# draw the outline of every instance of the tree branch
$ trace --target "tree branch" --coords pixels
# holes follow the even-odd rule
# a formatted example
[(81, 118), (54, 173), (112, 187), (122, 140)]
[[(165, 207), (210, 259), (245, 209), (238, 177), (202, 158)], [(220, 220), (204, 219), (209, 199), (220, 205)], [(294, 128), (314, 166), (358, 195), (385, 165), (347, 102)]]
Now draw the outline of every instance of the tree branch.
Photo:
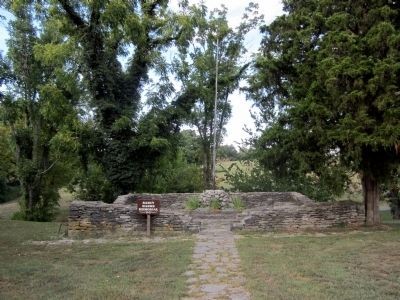
[(87, 25), (85, 22), (74, 9), (71, 5), (70, 5), (68, 0), (59, 0), (59, 2), (66, 13), (68, 17), (77, 27), (81, 28), (85, 28)]
[(38, 174), (38, 176), (42, 176), (49, 172), (54, 166), (56, 164), (57, 160), (55, 160), (47, 169), (42, 172)]

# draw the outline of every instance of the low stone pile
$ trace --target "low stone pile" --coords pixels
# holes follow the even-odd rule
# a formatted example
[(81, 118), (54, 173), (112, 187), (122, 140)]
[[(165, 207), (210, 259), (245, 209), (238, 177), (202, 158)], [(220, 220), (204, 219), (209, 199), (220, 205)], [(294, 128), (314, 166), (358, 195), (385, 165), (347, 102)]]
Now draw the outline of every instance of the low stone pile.
[(208, 207), (210, 206), (210, 202), (216, 200), (220, 202), (221, 206), (221, 208), (228, 208), (231, 206), (232, 200), (229, 194), (223, 190), (205, 190), (201, 195), (200, 200), (203, 207)]

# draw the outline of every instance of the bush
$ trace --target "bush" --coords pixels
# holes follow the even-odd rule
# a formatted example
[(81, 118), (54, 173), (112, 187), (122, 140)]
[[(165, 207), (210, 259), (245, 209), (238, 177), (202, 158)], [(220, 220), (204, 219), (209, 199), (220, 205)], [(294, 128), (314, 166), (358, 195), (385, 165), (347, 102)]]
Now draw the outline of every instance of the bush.
[(332, 200), (343, 192), (344, 184), (344, 179), (333, 171), (327, 169), (324, 176), (319, 177), (314, 174), (300, 175), (289, 177), (278, 177), (271, 171), (262, 167), (260, 164), (247, 161), (240, 164), (235, 163), (223, 170), (227, 183), (231, 186), (230, 191), (253, 192), (284, 192), (295, 191), (303, 194), (316, 201), (328, 201)]
[(232, 204), (234, 209), (238, 211), (241, 211), (245, 209), (245, 205), (241, 198), (239, 197), (234, 197), (232, 200)]
[(77, 198), (83, 201), (102, 201), (106, 203), (112, 203), (115, 199), (117, 195), (116, 194), (111, 183), (106, 178), (102, 169), (99, 165), (93, 163), (89, 165), (88, 170), (85, 174), (81, 174), (80, 178), (77, 178), (75, 184), (79, 185), (76, 191), (73, 186), (69, 189), (76, 193)]
[(192, 197), (189, 197), (185, 204), (186, 209), (192, 211), (196, 209), (201, 207), (201, 203), (198, 197), (194, 196), (190, 196)]
[(156, 168), (145, 173), (135, 190), (138, 192), (165, 193), (188, 193), (199, 192), (203, 190), (202, 169), (196, 165), (188, 163), (183, 156), (181, 152), (178, 152), (176, 156), (172, 155), (167, 155), (158, 160)]
[(14, 212), (11, 217), (11, 220), (20, 220), (18, 221), (26, 220), (26, 218), (25, 214), (21, 211), (16, 211), (18, 212)]
[(210, 200), (210, 208), (214, 210), (220, 210), (222, 207), (221, 201), (218, 199), (214, 198)]

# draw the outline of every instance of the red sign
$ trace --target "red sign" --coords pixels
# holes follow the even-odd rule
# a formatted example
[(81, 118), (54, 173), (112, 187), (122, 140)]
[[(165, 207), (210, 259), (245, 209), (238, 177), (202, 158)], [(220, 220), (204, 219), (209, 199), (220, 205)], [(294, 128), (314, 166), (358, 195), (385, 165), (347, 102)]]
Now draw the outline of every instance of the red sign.
[(151, 215), (155, 215), (160, 213), (160, 200), (153, 199), (147, 200), (138, 199), (137, 201), (136, 199), (137, 207), (137, 212), (140, 214)]

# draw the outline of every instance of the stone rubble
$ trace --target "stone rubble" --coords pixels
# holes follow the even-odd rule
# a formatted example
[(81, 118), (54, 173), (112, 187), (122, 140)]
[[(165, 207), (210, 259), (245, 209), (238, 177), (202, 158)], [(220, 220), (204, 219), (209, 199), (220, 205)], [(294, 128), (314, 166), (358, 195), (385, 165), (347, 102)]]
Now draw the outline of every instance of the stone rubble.
[(223, 190), (205, 190), (201, 195), (200, 201), (203, 207), (209, 207), (212, 200), (217, 200), (221, 203), (221, 208), (227, 208), (231, 206), (232, 200), (229, 194)]

